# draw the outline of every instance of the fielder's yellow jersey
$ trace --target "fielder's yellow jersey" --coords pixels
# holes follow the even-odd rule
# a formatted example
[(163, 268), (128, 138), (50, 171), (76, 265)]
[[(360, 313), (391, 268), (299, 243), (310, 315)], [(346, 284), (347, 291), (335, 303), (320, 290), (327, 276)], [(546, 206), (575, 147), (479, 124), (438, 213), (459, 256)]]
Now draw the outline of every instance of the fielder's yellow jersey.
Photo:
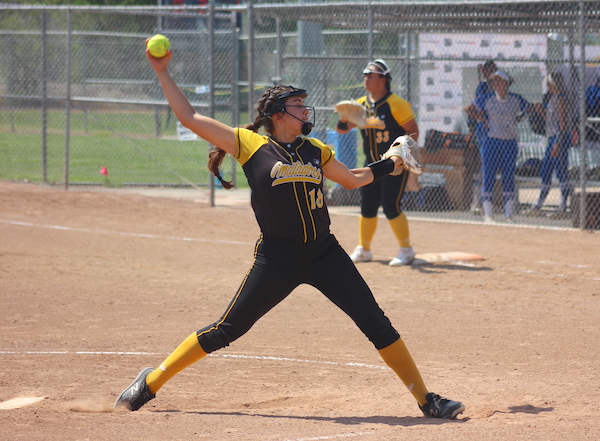
[(383, 122), (384, 129), (374, 129), (370, 128), (361, 130), (363, 137), (363, 148), (365, 155), (365, 164), (380, 160), (382, 154), (386, 152), (394, 140), (399, 136), (405, 135), (406, 131), (401, 127), (415, 117), (410, 105), (407, 101), (395, 94), (389, 93), (382, 99), (374, 103), (369, 102), (366, 95), (356, 100), (365, 106), (368, 117), (375, 117)]

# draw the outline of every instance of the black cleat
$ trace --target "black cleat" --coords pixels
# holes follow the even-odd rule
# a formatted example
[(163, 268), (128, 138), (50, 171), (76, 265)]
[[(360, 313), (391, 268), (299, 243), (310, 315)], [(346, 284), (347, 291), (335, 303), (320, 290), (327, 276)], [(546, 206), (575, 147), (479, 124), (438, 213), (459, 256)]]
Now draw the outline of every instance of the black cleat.
[(123, 406), (130, 411), (136, 411), (149, 401), (156, 397), (150, 391), (145, 381), (147, 376), (155, 370), (149, 367), (143, 369), (137, 376), (133, 382), (122, 392), (116, 400), (114, 406), (115, 408)]
[(454, 419), (465, 410), (465, 406), (460, 402), (446, 399), (434, 393), (429, 393), (426, 395), (427, 403), (422, 406), (419, 406), (424, 415), (429, 417), (449, 419)]

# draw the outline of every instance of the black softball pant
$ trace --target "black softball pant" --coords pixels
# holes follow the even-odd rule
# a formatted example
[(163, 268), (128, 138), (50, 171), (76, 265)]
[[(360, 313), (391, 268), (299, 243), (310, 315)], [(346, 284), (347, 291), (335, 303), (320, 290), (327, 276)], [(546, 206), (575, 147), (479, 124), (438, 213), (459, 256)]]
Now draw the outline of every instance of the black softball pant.
[(257, 244), (254, 263), (222, 317), (216, 322), (202, 329), (197, 332), (198, 341), (207, 354), (227, 346), (248, 331), (260, 318), (284, 299), (299, 285), (305, 283), (313, 286), (320, 291), (351, 318), (378, 350), (387, 347), (398, 339), (399, 335), (376, 302), (371, 291), (351, 260), (332, 234), (327, 233), (316, 241), (304, 244), (268, 237), (260, 239)]
[(387, 176), (360, 188), (361, 200), (361, 215), (366, 218), (376, 218), (380, 205), (387, 219), (394, 219), (402, 213), (401, 204), (401, 200), (403, 195), (410, 175), (408, 171), (405, 171), (397, 176)]

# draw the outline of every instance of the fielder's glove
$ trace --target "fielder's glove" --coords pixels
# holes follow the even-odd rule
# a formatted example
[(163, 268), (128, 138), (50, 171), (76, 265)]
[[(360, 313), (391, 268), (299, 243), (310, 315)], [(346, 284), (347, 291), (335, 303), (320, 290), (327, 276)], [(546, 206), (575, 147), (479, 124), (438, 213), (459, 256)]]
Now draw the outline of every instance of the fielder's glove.
[[(396, 155), (401, 158), (403, 163), (402, 168), (416, 174), (421, 174), (422, 170), (420, 150), (415, 141), (408, 135), (404, 135), (395, 139), (388, 150), (384, 154), (381, 158), (386, 159)], [(402, 171), (402, 169), (398, 169), (391, 173), (391, 175), (399, 175)]]
[(385, 125), (382, 120), (376, 117), (367, 117), (365, 107), (356, 101), (354, 100), (345, 100), (338, 102), (335, 106), (335, 112), (339, 114), (341, 120), (352, 122), (361, 129), (370, 128), (379, 129), (381, 130), (385, 129)]

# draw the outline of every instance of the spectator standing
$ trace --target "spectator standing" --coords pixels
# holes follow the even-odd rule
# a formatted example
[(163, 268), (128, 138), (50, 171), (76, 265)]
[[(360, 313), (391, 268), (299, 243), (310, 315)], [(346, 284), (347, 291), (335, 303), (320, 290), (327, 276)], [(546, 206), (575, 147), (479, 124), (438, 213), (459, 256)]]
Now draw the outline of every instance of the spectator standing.
[[(497, 71), (497, 64), (492, 60), (488, 60), (483, 64), (478, 66), (478, 72), (480, 80), (475, 91), (475, 99), (493, 92), (489, 79), (491, 75)], [(476, 165), (476, 169), (473, 174), (473, 198), (470, 211), (474, 214), (481, 214), (482, 209), (481, 188), (481, 162), (479, 156)], [(487, 134), (488, 129), (485, 123), (481, 121), (474, 120), (470, 118), (469, 126), (474, 128), (475, 139), (477, 144), (477, 148), (480, 149)]]
[(568, 152), (570, 145), (570, 131), (568, 110), (569, 106), (564, 78), (561, 73), (555, 72), (548, 75), (546, 79), (547, 89), (550, 95), (545, 106), (540, 103), (535, 103), (535, 110), (545, 119), (545, 129), (548, 143), (542, 163), (541, 172), (541, 188), (537, 202), (525, 214), (531, 216), (543, 216), (542, 209), (551, 188), (553, 172), (555, 172), (560, 184), (560, 190), (561, 196), (558, 210), (549, 216), (555, 219), (563, 219), (567, 217), (567, 205), (571, 190), (568, 172)]
[(512, 80), (506, 72), (498, 70), (490, 76), (490, 83), (494, 91), (475, 99), (465, 110), (469, 116), (484, 123), (488, 130), (487, 134), (480, 148), (482, 167), (482, 202), (484, 213), (484, 222), (493, 224), (493, 192), (496, 180), (496, 174), (500, 169), (501, 175), (503, 204), (504, 208), (504, 217), (507, 222), (513, 223), (514, 202), (516, 198), (515, 175), (516, 163), (518, 152), (517, 133), (516, 128), (517, 124), (531, 105), (520, 95), (508, 92)]

